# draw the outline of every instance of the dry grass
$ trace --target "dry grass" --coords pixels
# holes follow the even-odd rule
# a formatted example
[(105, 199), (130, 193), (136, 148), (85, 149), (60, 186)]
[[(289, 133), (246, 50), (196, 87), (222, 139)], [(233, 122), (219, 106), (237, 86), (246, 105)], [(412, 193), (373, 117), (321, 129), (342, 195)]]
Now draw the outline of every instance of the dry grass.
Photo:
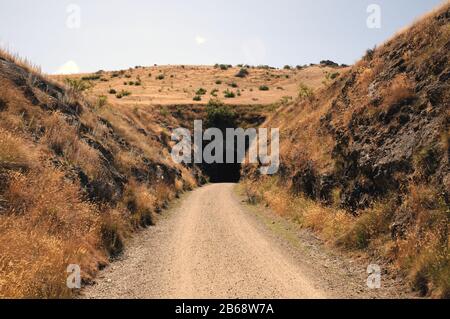
[[(448, 230), (449, 222), (448, 217), (449, 211), (443, 200), (435, 200), (441, 197), (431, 188), (423, 186), (412, 186), (406, 201), (398, 208), (392, 199), (377, 204), (363, 212), (357, 217), (353, 217), (343, 210), (323, 206), (313, 201), (300, 196), (294, 195), (288, 191), (286, 185), (276, 177), (266, 177), (255, 181), (246, 180), (243, 184), (245, 188), (249, 202), (255, 204), (260, 203), (268, 205), (273, 211), (300, 224), (317, 232), (324, 241), (341, 249), (362, 252), (371, 251), (382, 257), (387, 261), (395, 260), (396, 270), (400, 271), (408, 277), (414, 289), (424, 295), (430, 294), (434, 297), (448, 298), (450, 293), (450, 260), (449, 247), (450, 240)], [(410, 216), (411, 223), (405, 236), (397, 239), (391, 237), (391, 227), (395, 210), (407, 211)]]
[[(158, 140), (158, 134), (163, 130), (153, 113), (145, 109), (113, 108), (109, 105), (98, 107), (89, 103), (79, 91), (67, 90), (59, 102), (29, 82), (30, 88), (19, 87), (4, 72), (0, 73), (0, 209), (0, 297), (25, 298), (61, 298), (74, 296), (77, 292), (66, 288), (67, 268), (68, 264), (78, 264), (81, 268), (83, 281), (88, 282), (94, 277), (100, 266), (106, 265), (110, 257), (116, 257), (122, 252), (128, 238), (135, 229), (154, 224), (155, 212), (160, 212), (177, 193), (196, 186), (196, 181), (188, 170), (178, 167), (168, 159), (169, 153)], [(134, 181), (131, 167), (146, 169), (147, 162), (183, 170), (182, 178), (174, 183), (151, 181), (144, 185)], [(103, 191), (102, 185), (111, 185), (115, 183), (118, 171), (125, 188), (115, 187), (112, 202), (87, 201), (88, 187), (94, 187), (93, 191)], [(83, 105), (80, 116), (68, 116), (58, 111), (49, 111), (46, 106), (56, 107), (62, 103)], [(39, 76), (38, 72), (13, 56), (0, 51), (0, 56), (17, 63), (31, 72), (30, 77)], [(24, 92), (25, 89), (31, 89), (41, 103), (33, 106)], [(78, 176), (89, 185), (83, 190), (78, 183)], [(88, 177), (88, 182), (78, 173)], [(144, 128), (147, 135), (141, 133)], [(87, 143), (88, 138), (92, 146)]]
[(32, 163), (32, 153), (27, 150), (24, 144), (23, 140), (4, 130), (0, 127), (0, 169), (13, 168), (28, 168)]
[(349, 231), (355, 219), (344, 211), (323, 206), (314, 201), (301, 196), (297, 196), (289, 192), (285, 184), (276, 177), (265, 177), (256, 182), (247, 180), (243, 182), (250, 203), (262, 203), (266, 204), (275, 212), (280, 215), (293, 220), (304, 227), (310, 228), (320, 233), (323, 240), (331, 244), (337, 244), (342, 236)]
[(36, 65), (35, 65), (30, 61), (27, 59), (23, 58), (17, 54), (5, 49), (1, 48), (0, 49), (0, 58), (2, 58), (8, 61), (12, 62), (28, 71), (30, 73), (36, 75), (42, 75), (42, 72), (40, 67)]
[(103, 169), (100, 160), (98, 152), (90, 147), (79, 138), (78, 132), (77, 128), (68, 124), (61, 113), (56, 112), (43, 119), (43, 127), (45, 127), (45, 133), (42, 141), (50, 147), (55, 153), (65, 157), (66, 160), (71, 164), (81, 167), (86, 174), (92, 179), (100, 179)]
[[(219, 95), (226, 103), (236, 105), (267, 104), (275, 103), (285, 96), (289, 96), (294, 98), (298, 96), (298, 83), (302, 82), (311, 87), (320, 87), (325, 79), (325, 72), (333, 73), (337, 71), (332, 68), (315, 66), (302, 69), (280, 70), (249, 69), (249, 75), (243, 78), (239, 78), (235, 76), (241, 67), (235, 67), (224, 70), (210, 66), (155, 66), (155, 67), (122, 70), (127, 72), (105, 72), (101, 77), (108, 81), (89, 81), (94, 86), (89, 91), (93, 96), (109, 95), (112, 102), (116, 104), (129, 107), (155, 105), (192, 104), (205, 104), (212, 97), (211, 93), (217, 88)], [(237, 83), (241, 94), (232, 99), (224, 99), (223, 92), (229, 88), (229, 83)], [(119, 93), (123, 90), (130, 91), (132, 95), (117, 99), (114, 95), (108, 94), (112, 89)], [(202, 101), (192, 101), (200, 87), (208, 91)], [(274, 88), (282, 86), (283, 90), (273, 90), (261, 92), (258, 88), (263, 85)], [(72, 79), (82, 79), (86, 74), (68, 76)], [(54, 79), (63, 80), (66, 76), (58, 75)], [(138, 82), (142, 85), (129, 85), (130, 82)], [(161, 79), (157, 79), (161, 75), (165, 76)], [(232, 89), (235, 94), (238, 90)]]
[(408, 78), (406, 74), (398, 74), (387, 86), (383, 92), (384, 100), (383, 107), (387, 108), (411, 98), (414, 97), (414, 92), (413, 85), (412, 81)]
[(36, 298), (68, 297), (72, 293), (66, 288), (65, 280), (67, 276), (66, 269), (69, 264), (79, 264), (85, 272), (85, 277), (91, 276), (95, 271), (97, 267), (95, 259), (104, 257), (95, 253), (100, 244), (97, 237), (99, 216), (95, 207), (81, 200), (79, 186), (66, 181), (62, 173), (49, 168), (37, 169), (25, 174), (17, 173), (10, 173), (9, 183), (2, 195), (7, 203), (6, 209), (0, 217), (0, 249), (2, 253), (0, 259), (0, 278), (6, 284), (0, 285), (0, 296), (19, 298), (27, 297)]
[(133, 180), (131, 180), (126, 186), (124, 195), (123, 202), (125, 206), (131, 214), (131, 223), (135, 228), (142, 227), (150, 226), (155, 224), (154, 208), (156, 207), (156, 203), (157, 199), (155, 195), (151, 193), (149, 189), (145, 185), (140, 184)]
[(412, 186), (409, 193), (407, 200), (402, 204), (401, 209), (412, 215), (410, 217), (413, 222), (404, 237), (398, 240), (396, 254), (398, 265), (407, 272), (412, 282), (415, 289), (421, 291), (424, 295), (432, 292), (433, 296), (450, 298), (450, 239), (448, 230), (449, 224), (449, 216), (450, 212), (443, 199), (434, 189), (424, 186)]

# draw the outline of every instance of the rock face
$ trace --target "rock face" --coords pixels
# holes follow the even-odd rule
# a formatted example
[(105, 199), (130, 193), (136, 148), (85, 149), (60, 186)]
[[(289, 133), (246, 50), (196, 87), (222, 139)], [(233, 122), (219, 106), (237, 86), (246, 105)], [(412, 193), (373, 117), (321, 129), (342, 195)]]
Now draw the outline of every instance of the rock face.
[[(334, 101), (322, 124), (336, 139), (333, 155), (340, 167), (335, 173), (335, 179), (340, 181), (343, 187), (342, 202), (344, 206), (354, 209), (366, 207), (370, 198), (379, 197), (399, 190), (410, 179), (432, 183), (448, 196), (449, 187), (444, 183), (449, 177), (449, 165), (448, 133), (450, 98), (450, 82), (448, 81), (450, 40), (428, 34), (422, 35), (429, 41), (416, 43), (411, 38), (415, 31), (411, 31), (388, 43), (378, 51), (369, 63), (369, 67), (376, 65), (381, 69), (368, 85), (369, 101), (365, 108), (354, 113), (346, 126), (339, 125), (339, 113), (356, 102), (352, 98), (355, 92), (354, 79), (358, 78), (358, 70), (353, 70), (342, 92)], [(449, 9), (443, 14), (434, 18), (428, 26), (429, 30), (450, 28)], [(428, 59), (424, 59), (425, 50), (431, 51)], [(401, 77), (408, 80), (397, 81)]]
[[(323, 110), (318, 123), (290, 126), (275, 116), (272, 122), (284, 127), (293, 136), (297, 136), (300, 130), (314, 127), (318, 138), (325, 136), (331, 137), (333, 142), (324, 145), (331, 159), (326, 169), (319, 160), (311, 158), (305, 150), (300, 150), (302, 140), (297, 141), (298, 146), (289, 141), (285, 147), (291, 154), (298, 148), (298, 154), (306, 153), (302, 160), (292, 160), (284, 154), (285, 160), (282, 164), (289, 173), (294, 191), (303, 193), (310, 197), (327, 203), (331, 201), (332, 189), (340, 188), (340, 205), (354, 212), (367, 207), (376, 200), (393, 193), (402, 193), (409, 182), (432, 184), (449, 200), (449, 155), (450, 61), (450, 31), (449, 6), (438, 15), (425, 19), (379, 48), (369, 53), (347, 73), (322, 92), (317, 93), (315, 99), (299, 102), (299, 109), (307, 109), (311, 113)], [(288, 111), (280, 110), (279, 114), (294, 114), (292, 108)]]
[[(280, 129), (280, 157), (281, 165), (277, 178), (268, 178), (258, 175), (257, 165), (244, 165), (243, 172), (249, 180), (252, 195), (282, 214), (301, 221), (318, 232), (321, 237), (345, 249), (364, 250), (407, 275), (412, 287), (423, 295), (450, 296), (448, 277), (450, 261), (449, 247), (450, 175), (449, 165), (450, 157), (450, 4), (448, 2), (377, 49), (367, 51), (362, 59), (323, 89), (307, 93), (292, 104), (281, 106), (263, 126)], [(296, 195), (312, 200), (306, 202), (314, 207), (310, 209), (303, 199), (283, 207), (271, 197), (281, 193), (291, 199)], [(342, 220), (341, 211), (351, 215)]]

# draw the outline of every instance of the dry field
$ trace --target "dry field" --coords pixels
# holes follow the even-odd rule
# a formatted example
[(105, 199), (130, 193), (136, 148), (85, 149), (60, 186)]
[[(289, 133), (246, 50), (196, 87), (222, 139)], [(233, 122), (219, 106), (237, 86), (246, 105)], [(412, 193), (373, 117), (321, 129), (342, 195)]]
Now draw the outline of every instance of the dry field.
[[(229, 67), (225, 70), (212, 66), (166, 66), (138, 67), (112, 72), (106, 72), (100, 71), (93, 74), (80, 74), (67, 76), (59, 75), (55, 77), (63, 81), (67, 78), (80, 80), (84, 79), (88, 87), (87, 91), (91, 94), (98, 96), (108, 96), (109, 102), (125, 105), (162, 105), (185, 104), (205, 104), (212, 98), (217, 97), (227, 104), (233, 105), (270, 104), (278, 102), (283, 99), (295, 99), (299, 93), (299, 88), (302, 83), (312, 88), (317, 88), (329, 82), (331, 74), (342, 73), (341, 69), (317, 65), (299, 69), (295, 68), (287, 69), (276, 69), (264, 67), (244, 68), (249, 73), (244, 77), (236, 76), (242, 68), (237, 66)], [(229, 93), (235, 97), (225, 97), (225, 91)], [(198, 95), (202, 100), (193, 100)], [(201, 92), (203, 88), (207, 92)], [(119, 94), (126, 92), (131, 94)], [(124, 95), (118, 99), (118, 95)]]

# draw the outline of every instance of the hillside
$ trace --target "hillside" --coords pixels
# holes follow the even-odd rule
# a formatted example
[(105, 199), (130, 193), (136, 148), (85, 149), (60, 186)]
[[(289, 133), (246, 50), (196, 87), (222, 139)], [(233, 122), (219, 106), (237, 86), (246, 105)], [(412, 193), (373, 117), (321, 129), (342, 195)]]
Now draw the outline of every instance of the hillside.
[(0, 252), (0, 297), (61, 297), (73, 295), (65, 286), (66, 269), (69, 264), (81, 265), (84, 283), (91, 281), (96, 272), (107, 264), (110, 258), (121, 253), (125, 240), (134, 231), (155, 223), (159, 214), (169, 201), (185, 190), (193, 189), (203, 177), (196, 168), (187, 169), (174, 163), (169, 156), (168, 131), (164, 126), (177, 126), (177, 121), (169, 115), (162, 115), (143, 108), (124, 109), (114, 108), (103, 100), (84, 96), (75, 82), (70, 82), (71, 86), (61, 84), (47, 78), (15, 57), (1, 51), (0, 59)]
[[(100, 71), (93, 74), (85, 74), (53, 77), (63, 82), (67, 78), (85, 81), (89, 94), (97, 96), (107, 96), (116, 104), (132, 106), (137, 105), (155, 105), (194, 104), (201, 105), (207, 103), (210, 98), (219, 98), (229, 105), (242, 105), (261, 104), (266, 105), (278, 102), (283, 99), (292, 99), (298, 96), (298, 84), (304, 82), (315, 88), (319, 87), (331, 76), (337, 76), (347, 68), (325, 65), (320, 65), (292, 67), (281, 69), (277, 69), (266, 66), (245, 66), (241, 67), (224, 65), (210, 66), (161, 66), (145, 67), (139, 66), (125, 70), (109, 72)], [(127, 91), (129, 95), (119, 94)], [(226, 97), (225, 91), (229, 93)], [(199, 97), (198, 101), (193, 99)]]
[(327, 87), (314, 93), (305, 86), (302, 90), (302, 97), (293, 103), (280, 107), (275, 114), (264, 123), (263, 127), (281, 127), (281, 166), (279, 175), (275, 178), (260, 177), (253, 166), (245, 167), (249, 198), (253, 202), (263, 201), (282, 214), (299, 221), (302, 225), (316, 229), (327, 242), (354, 252), (367, 251), (370, 259), (386, 264), (408, 277), (414, 289), (424, 295), (450, 297), (449, 213), (450, 175), (449, 167), (450, 121), (450, 4), (447, 3), (376, 49), (368, 51), (362, 59)]

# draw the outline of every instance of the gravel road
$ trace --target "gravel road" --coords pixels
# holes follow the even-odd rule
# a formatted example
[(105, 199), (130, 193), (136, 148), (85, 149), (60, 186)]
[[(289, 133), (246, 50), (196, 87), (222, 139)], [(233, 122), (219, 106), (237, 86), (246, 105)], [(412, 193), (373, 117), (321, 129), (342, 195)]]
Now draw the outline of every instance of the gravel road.
[[(100, 274), (95, 285), (85, 288), (82, 293), (82, 298), (264, 298), (324, 298), (347, 297), (374, 297), (365, 290), (364, 268), (353, 269), (342, 261), (321, 252), (322, 248), (304, 250), (295, 248), (295, 254), (283, 240), (278, 238), (240, 202), (234, 191), (235, 184), (212, 184), (198, 189), (185, 196), (153, 227), (141, 232), (134, 237), (121, 259), (115, 262)], [(308, 239), (308, 245), (317, 246)]]

